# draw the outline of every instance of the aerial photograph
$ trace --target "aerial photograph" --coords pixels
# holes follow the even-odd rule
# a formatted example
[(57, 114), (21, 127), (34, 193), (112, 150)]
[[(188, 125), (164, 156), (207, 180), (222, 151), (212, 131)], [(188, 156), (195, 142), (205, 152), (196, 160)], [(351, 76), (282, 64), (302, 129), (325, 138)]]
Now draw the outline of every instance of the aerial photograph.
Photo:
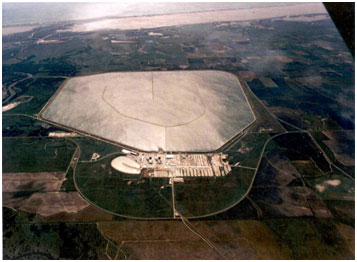
[[(331, 12), (345, 6), (341, 4), (329, 5), (318, 2), (245, 2), (113, 2), (109, 3), (83, 2), (2, 2), (2, 260), (323, 260), (355, 260), (355, 96), (354, 21), (352, 49)], [(347, 7), (354, 16), (354, 2)]]

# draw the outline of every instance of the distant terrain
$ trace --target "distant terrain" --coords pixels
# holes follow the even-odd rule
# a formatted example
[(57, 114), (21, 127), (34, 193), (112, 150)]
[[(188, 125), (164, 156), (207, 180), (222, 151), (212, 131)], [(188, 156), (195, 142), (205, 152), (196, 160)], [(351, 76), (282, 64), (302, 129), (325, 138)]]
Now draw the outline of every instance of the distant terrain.
[[(3, 259), (355, 259), (355, 154), (354, 150), (355, 112), (355, 69), (354, 60), (321, 3), (284, 4), (269, 6), (231, 6), (227, 3), (219, 7), (213, 5), (200, 8), (198, 4), (185, 11), (182, 7), (147, 13), (140, 9), (137, 16), (125, 17), (117, 13), (110, 13), (105, 5), (100, 14), (99, 7), (81, 21), (67, 14), (66, 19), (51, 19), (39, 11), (39, 20), (21, 17), (21, 8), (11, 12), (12, 5), (3, 8), (3, 43), (2, 87)], [(95, 75), (123, 72), (191, 72), (204, 70), (227, 72), (239, 82), (255, 118), (233, 135), (227, 136), (232, 118), (239, 122), (236, 105), (228, 103), (223, 119), (211, 120), (219, 136), (228, 138), (214, 153), (227, 155), (230, 172), (222, 176), (191, 176), (176, 180), (166, 177), (132, 176), (113, 169), (111, 162), (115, 157), (131, 155), (126, 150), (138, 151), (123, 143), (116, 143), (91, 134), (104, 131), (127, 139), (128, 134), (118, 128), (112, 118), (97, 114), (101, 106), (84, 92), (63, 97), (61, 108), (68, 118), (75, 119), (75, 128), (61, 122), (64, 115), (58, 111), (54, 122), (41, 115), (59, 91), (74, 79), (91, 79)], [(186, 92), (179, 93), (190, 106), (183, 109), (185, 122), (202, 113), (202, 107), (188, 84)], [(189, 141), (189, 145), (202, 145), (212, 133), (205, 125), (188, 138), (182, 138), (182, 143)], [(122, 110), (159, 121), (148, 114), (151, 105), (146, 105), (147, 110), (135, 111), (139, 99), (133, 99)], [(105, 83), (99, 81), (90, 88), (96, 96), (102, 96)], [(140, 126), (130, 135), (143, 138), (150, 130)], [(174, 100), (161, 99), (162, 109), (180, 102), (176, 95)], [(116, 89), (104, 98), (117, 106)], [(175, 117), (167, 118), (172, 112), (162, 112), (163, 117), (172, 124), (178, 121)], [(76, 98), (76, 107), (65, 106), (66, 99)], [(90, 118), (75, 118), (79, 111), (92, 114)], [(228, 89), (223, 96), (208, 94), (227, 102)], [(217, 76), (215, 86), (227, 86)], [(219, 111), (218, 102), (209, 107)], [(98, 127), (95, 117), (105, 123)], [(75, 86), (67, 91), (74, 92), (80, 89)]]

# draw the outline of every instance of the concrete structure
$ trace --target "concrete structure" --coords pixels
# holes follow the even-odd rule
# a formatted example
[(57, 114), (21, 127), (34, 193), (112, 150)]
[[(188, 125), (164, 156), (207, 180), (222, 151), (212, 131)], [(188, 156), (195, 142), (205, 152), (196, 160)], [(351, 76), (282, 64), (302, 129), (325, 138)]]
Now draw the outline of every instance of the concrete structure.
[(222, 177), (227, 175), (231, 171), (231, 167), (226, 159), (227, 155), (219, 153), (213, 154), (174, 154), (166, 155), (163, 153), (139, 153), (139, 156), (129, 156), (139, 164), (143, 171), (143, 177), (159, 178), (168, 177), (174, 178), (195, 177)]
[(112, 167), (118, 171), (129, 174), (140, 174), (141, 172), (140, 164), (139, 164), (131, 158), (123, 156), (121, 156), (112, 160), (111, 165)]
[(108, 73), (89, 76), (75, 77), (68, 80), (41, 112), (42, 118), (69, 128), (144, 151), (168, 151), (177, 152), (202, 151), (206, 152), (216, 150), (255, 120), (253, 113), (237, 78), (232, 74), (220, 71), (165, 71), (161, 72), (140, 72)]

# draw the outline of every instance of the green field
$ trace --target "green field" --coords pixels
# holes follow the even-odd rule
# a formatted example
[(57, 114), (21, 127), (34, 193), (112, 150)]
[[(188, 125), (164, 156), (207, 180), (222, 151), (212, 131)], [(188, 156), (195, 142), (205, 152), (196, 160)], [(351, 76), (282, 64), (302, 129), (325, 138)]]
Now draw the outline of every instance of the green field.
[(107, 241), (98, 231), (95, 223), (42, 223), (40, 222), (34, 223), (28, 213), (26, 212), (4, 208), (3, 213), (6, 218), (3, 225), (4, 243), (3, 259), (30, 260), (35, 261), (39, 260), (56, 259), (70, 259), (74, 258), (81, 259), (90, 259), (97, 260), (106, 259), (105, 253), (105, 249)]
[(352, 255), (346, 246), (344, 241), (339, 237), (335, 237), (339, 235), (335, 226), (331, 220), (306, 219), (298, 218), (296, 219), (276, 219), (262, 220), (269, 227), (271, 231), (275, 233), (281, 241), (285, 242), (292, 251), (292, 259), (329, 259), (333, 258), (338, 259), (352, 259)]
[[(141, 218), (173, 218), (172, 197), (171, 186), (168, 178), (160, 178), (150, 179), (127, 175), (114, 170), (110, 164), (111, 160), (118, 155), (116, 155), (94, 162), (79, 162), (75, 174), (75, 179), (78, 189), (84, 197), (97, 206), (118, 215)], [(185, 217), (193, 217), (204, 216), (221, 211), (241, 200), (246, 193), (252, 181), (254, 174), (254, 170), (238, 168), (234, 168), (227, 176), (218, 178), (185, 178), (185, 183), (174, 183), (175, 195), (175, 205), (177, 210)]]
[(91, 138), (85, 137), (76, 137), (71, 139), (80, 147), (81, 153), (81, 160), (82, 160), (86, 161), (91, 159), (93, 153), (97, 153), (102, 157), (109, 155), (107, 154), (120, 153), (122, 149), (121, 147), (97, 140)]
[(335, 169), (333, 169), (333, 173), (326, 176), (315, 177), (311, 177), (305, 178), (305, 180), (309, 186), (315, 190), (321, 197), (323, 199), (329, 199), (344, 200), (344, 199), (348, 200), (354, 199), (355, 190), (354, 185), (356, 183), (349, 178), (343, 175), (342, 173)]
[(47, 124), (27, 116), (21, 115), (11, 115), (3, 114), (2, 125), (2, 133), (3, 137), (19, 137), (19, 136), (23, 137), (44, 136), (48, 136), (49, 132), (59, 131), (63, 131), (63, 130), (53, 126)]
[(254, 174), (254, 170), (239, 168), (234, 168), (229, 174), (224, 177), (212, 178), (199, 178), (185, 179), (185, 183), (175, 183), (175, 207), (184, 217), (195, 218), (193, 217), (207, 216), (211, 214), (219, 212), (239, 202), (246, 194), (253, 179)]
[(16, 113), (27, 114), (37, 114), (45, 104), (57, 90), (64, 80), (65, 79), (60, 77), (58, 78), (39, 78), (34, 81), (21, 90), (21, 94), (34, 97), (29, 102), (25, 103), (19, 105), (13, 109), (6, 112), (12, 114)]
[(315, 140), (323, 150), (332, 162), (333, 162), (339, 167), (353, 177), (355, 176), (355, 167), (353, 166), (346, 166), (341, 163), (336, 159), (334, 154), (331, 150), (324, 142), (324, 140), (326, 140), (330, 139), (321, 132), (311, 132), (311, 134)]
[(141, 179), (138, 177), (131, 177), (114, 170), (111, 166), (109, 162), (118, 155), (113, 155), (112, 157), (90, 163), (80, 162), (77, 167), (75, 173), (75, 180), (79, 190), (84, 197), (97, 206), (113, 213), (124, 216), (143, 218), (173, 218), (171, 202), (171, 188), (167, 187), (160, 189), (162, 185), (168, 185), (168, 179)]
[(2, 160), (4, 173), (17, 172), (44, 172), (65, 171), (69, 164), (75, 150), (75, 145), (71, 142), (62, 138), (45, 138), (41, 137), (37, 138), (30, 137), (26, 138), (6, 138), (4, 137), (2, 141), (3, 143), (3, 158)]
[(266, 133), (249, 133), (226, 152), (229, 156), (228, 158), (229, 162), (233, 165), (239, 162), (241, 166), (246, 166), (256, 168), (260, 161), (260, 156), (265, 143), (270, 137), (270, 135)]

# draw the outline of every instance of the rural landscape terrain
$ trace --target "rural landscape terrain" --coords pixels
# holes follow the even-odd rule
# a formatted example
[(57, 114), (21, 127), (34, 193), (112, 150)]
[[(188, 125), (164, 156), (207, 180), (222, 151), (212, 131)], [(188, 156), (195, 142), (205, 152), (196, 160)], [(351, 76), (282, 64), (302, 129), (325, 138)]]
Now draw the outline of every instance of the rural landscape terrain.
[(161, 11), (133, 16), (111, 16), (55, 21), (11, 24), (11, 4), (3, 5), (2, 59), (2, 133), (3, 259), (355, 259), (355, 78), (354, 60), (322, 4), (310, 3), (241, 6), (227, 4), (220, 8), (189, 8), (185, 11)]

